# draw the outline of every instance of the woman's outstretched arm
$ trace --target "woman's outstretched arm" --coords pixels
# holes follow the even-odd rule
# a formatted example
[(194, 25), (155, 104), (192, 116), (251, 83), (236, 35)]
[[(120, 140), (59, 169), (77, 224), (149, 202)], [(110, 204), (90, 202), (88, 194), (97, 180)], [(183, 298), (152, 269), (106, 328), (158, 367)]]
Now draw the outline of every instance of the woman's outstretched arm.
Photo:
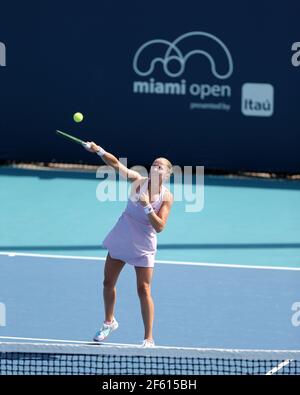
[(88, 142), (89, 146), (89, 148), (85, 148), (90, 152), (95, 153), (97, 153), (107, 165), (113, 167), (122, 177), (126, 178), (130, 181), (135, 181), (140, 179), (143, 177), (138, 172), (129, 169), (124, 165), (112, 154), (104, 150), (100, 146), (93, 142)]

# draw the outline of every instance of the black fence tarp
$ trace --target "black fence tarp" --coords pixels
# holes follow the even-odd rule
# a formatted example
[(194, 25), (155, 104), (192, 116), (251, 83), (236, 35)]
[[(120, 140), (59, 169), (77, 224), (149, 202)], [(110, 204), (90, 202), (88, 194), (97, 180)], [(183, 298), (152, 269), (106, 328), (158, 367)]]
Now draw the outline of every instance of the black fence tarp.
[[(187, 2), (166, 0), (146, 2), (136, 1), (36, 1), (22, 2), (12, 1), (1, 4), (0, 17), (0, 160), (81, 162), (95, 164), (100, 159), (56, 136), (54, 130), (59, 129), (73, 134), (83, 139), (94, 140), (118, 157), (127, 157), (130, 165), (138, 164), (149, 165), (155, 157), (165, 156), (178, 165), (203, 165), (209, 169), (285, 172), (300, 172), (300, 30), (299, 25), (300, 1), (275, 2), (270, 0), (221, 1), (209, 2), (193, 0)], [(84, 113), (84, 121), (76, 125), (71, 116), (78, 111)]]

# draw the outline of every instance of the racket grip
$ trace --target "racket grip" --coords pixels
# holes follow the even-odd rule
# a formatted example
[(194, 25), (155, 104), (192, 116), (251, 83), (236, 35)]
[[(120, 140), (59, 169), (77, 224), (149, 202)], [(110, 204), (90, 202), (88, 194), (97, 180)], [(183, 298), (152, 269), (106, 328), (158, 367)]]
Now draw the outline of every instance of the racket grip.
[(90, 149), (91, 148), (91, 144), (89, 143), (84, 142), (83, 144), (82, 142), (83, 147), (86, 149)]

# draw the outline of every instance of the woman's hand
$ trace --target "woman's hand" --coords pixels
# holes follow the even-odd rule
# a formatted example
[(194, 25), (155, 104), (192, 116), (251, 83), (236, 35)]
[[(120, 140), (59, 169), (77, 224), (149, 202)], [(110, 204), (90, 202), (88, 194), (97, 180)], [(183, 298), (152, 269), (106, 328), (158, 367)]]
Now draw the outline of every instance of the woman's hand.
[(97, 153), (100, 149), (100, 145), (99, 147), (96, 143), (92, 142), (88, 142), (86, 143), (90, 145), (87, 148), (85, 145), (85, 149), (90, 152), (93, 153)]
[(139, 203), (144, 207), (145, 207), (150, 204), (149, 195), (148, 193), (142, 193), (139, 197)]

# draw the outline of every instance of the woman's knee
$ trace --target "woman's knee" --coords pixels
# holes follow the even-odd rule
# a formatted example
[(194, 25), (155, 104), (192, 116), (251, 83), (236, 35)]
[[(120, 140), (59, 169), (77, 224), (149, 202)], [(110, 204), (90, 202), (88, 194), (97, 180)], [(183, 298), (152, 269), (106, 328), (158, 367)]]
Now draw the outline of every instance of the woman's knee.
[(137, 287), (137, 291), (140, 298), (144, 297), (148, 297), (151, 296), (151, 288), (150, 284), (146, 283), (139, 283)]
[(120, 273), (125, 264), (125, 262), (110, 257), (109, 253), (106, 260), (104, 271), (104, 274), (103, 287), (107, 289), (113, 289), (115, 286), (118, 279)]
[(115, 288), (116, 281), (115, 281), (112, 279), (108, 278), (104, 278), (103, 283), (103, 288), (105, 289), (109, 289), (107, 290), (111, 289), (111, 290)]

